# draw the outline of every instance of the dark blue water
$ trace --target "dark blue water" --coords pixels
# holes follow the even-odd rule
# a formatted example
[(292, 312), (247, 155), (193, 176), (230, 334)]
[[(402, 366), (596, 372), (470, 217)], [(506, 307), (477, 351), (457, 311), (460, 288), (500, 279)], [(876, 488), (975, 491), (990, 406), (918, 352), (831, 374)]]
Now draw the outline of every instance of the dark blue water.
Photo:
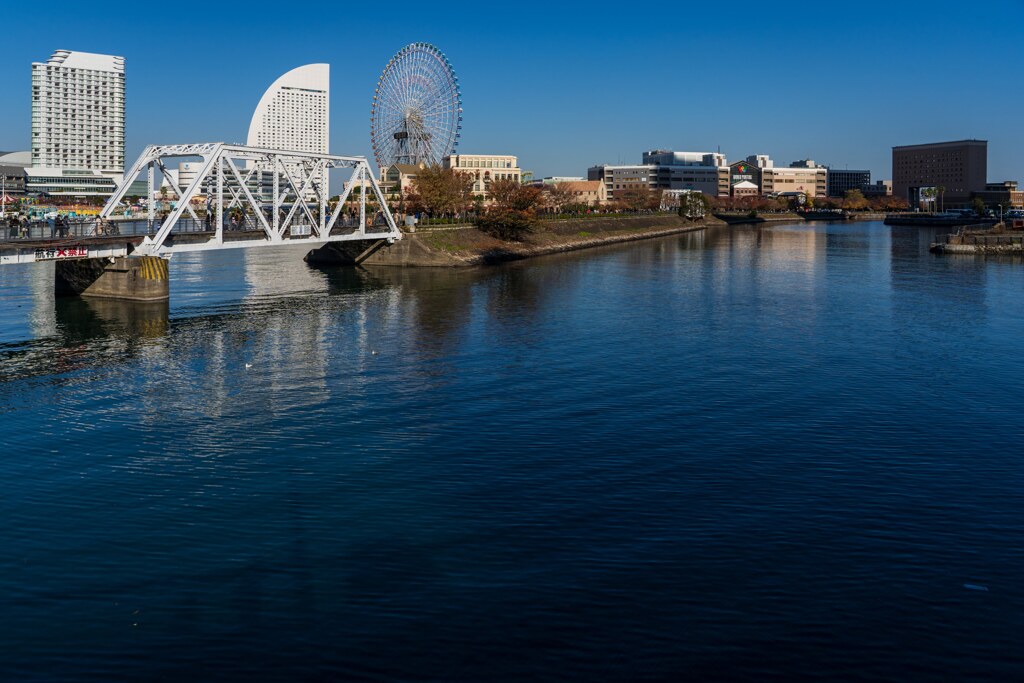
[(631, 680), (1023, 680), (1024, 624), (1024, 266), (1020, 260), (936, 257), (927, 253), (928, 234), (869, 223), (725, 229), (472, 271), (311, 270), (294, 250), (249, 250), (174, 257), (170, 307), (51, 299), (52, 273), (46, 266), (0, 267), (0, 680), (335, 680), (414, 681)]

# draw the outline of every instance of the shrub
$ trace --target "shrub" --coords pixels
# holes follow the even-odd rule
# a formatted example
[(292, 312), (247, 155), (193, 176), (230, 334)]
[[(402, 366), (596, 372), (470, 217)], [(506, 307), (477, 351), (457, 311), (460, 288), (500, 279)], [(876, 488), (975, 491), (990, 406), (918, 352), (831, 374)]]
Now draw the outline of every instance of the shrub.
[(534, 218), (532, 212), (522, 210), (494, 207), (477, 217), (476, 225), (481, 231), (503, 240), (520, 240), (525, 235), (533, 231)]

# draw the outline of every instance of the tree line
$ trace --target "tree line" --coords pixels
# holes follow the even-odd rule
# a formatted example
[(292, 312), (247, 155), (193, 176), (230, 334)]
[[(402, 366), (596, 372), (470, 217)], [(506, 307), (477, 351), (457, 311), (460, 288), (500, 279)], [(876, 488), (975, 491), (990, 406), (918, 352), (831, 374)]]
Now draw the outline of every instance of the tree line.
[[(540, 187), (522, 184), (515, 179), (499, 179), (487, 181), (486, 190), (488, 200), (485, 204), (483, 194), (474, 192), (475, 177), (467, 173), (434, 165), (420, 169), (404, 194), (397, 196), (393, 192), (391, 201), (397, 210), (437, 218), (471, 218), (480, 229), (503, 239), (516, 239), (531, 231), (539, 217), (567, 214), (583, 214), (596, 210), (593, 202), (581, 196), (567, 183), (557, 183)], [(644, 183), (621, 191), (615, 201), (602, 205), (599, 210), (606, 212), (652, 212), (662, 208), (662, 192), (649, 189)]]
[(891, 196), (865, 197), (860, 190), (853, 189), (846, 192), (843, 198), (828, 198), (806, 196), (803, 201), (795, 197), (782, 197), (772, 198), (760, 196), (748, 197), (739, 197), (709, 198), (715, 211), (782, 211), (804, 209), (813, 209), (859, 211), (871, 210), (880, 212), (906, 210), (909, 203), (904, 199)]
[(420, 168), (403, 194), (392, 192), (388, 200), (393, 211), (433, 218), (471, 221), (482, 230), (502, 239), (518, 239), (532, 231), (537, 219), (567, 214), (583, 214), (595, 211), (618, 213), (644, 213), (669, 210), (694, 221), (716, 211), (784, 211), (804, 208), (890, 211), (906, 208), (906, 200), (890, 197), (865, 198), (860, 190), (851, 190), (842, 198), (806, 198), (801, 202), (797, 198), (779, 197), (711, 197), (699, 192), (667, 195), (661, 190), (653, 190), (645, 183), (632, 184), (616, 191), (614, 200), (605, 203), (598, 209), (566, 182), (543, 186), (524, 185), (513, 179), (486, 180), (487, 203), (482, 193), (473, 191), (477, 178), (468, 173), (434, 164)]

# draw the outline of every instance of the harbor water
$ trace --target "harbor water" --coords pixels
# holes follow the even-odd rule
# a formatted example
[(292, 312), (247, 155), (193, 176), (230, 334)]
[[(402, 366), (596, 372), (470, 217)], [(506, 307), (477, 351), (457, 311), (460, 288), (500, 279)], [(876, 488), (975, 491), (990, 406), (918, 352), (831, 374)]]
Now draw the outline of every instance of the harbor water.
[(1024, 266), (1020, 259), (929, 255), (929, 231), (870, 222), (725, 228), (478, 269), (314, 269), (290, 248), (178, 254), (171, 261), (169, 305), (52, 299), (52, 264), (0, 267), (0, 680), (354, 680), (358, 681), (691, 680), (1019, 680), (1024, 678), (1024, 392)]

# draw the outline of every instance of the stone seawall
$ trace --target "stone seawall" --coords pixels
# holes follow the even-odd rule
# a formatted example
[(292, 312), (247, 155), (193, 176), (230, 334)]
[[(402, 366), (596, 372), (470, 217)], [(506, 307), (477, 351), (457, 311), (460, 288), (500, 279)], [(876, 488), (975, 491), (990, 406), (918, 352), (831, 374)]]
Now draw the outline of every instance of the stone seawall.
[(365, 265), (416, 267), (465, 267), (499, 263), (544, 255), (645, 239), (649, 239), (698, 230), (723, 223), (714, 219), (698, 222), (691, 222), (674, 215), (619, 218), (604, 218), (552, 221), (541, 221), (534, 232), (517, 242), (498, 240), (474, 228), (432, 229), (403, 235), (402, 240), (379, 250), (364, 260)]

